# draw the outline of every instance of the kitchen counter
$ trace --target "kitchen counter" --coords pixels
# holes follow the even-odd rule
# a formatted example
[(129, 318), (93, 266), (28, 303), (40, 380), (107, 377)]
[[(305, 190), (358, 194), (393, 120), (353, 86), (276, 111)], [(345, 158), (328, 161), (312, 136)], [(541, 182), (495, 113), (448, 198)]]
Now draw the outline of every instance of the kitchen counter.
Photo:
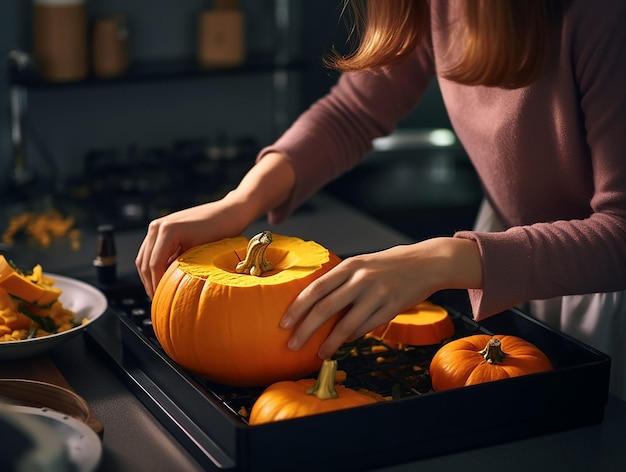
[[(87, 338), (80, 336), (51, 351), (50, 356), (76, 392), (86, 399), (104, 426), (102, 471), (198, 471), (203, 469), (131, 392), (109, 366), (106, 359)], [(460, 466), (465, 470), (490, 470), (500, 467), (510, 470), (626, 471), (626, 403), (610, 395), (604, 420), (601, 424), (419, 461), (385, 468), (387, 472), (451, 470)], [(312, 206), (299, 212), (283, 225), (274, 228), (261, 221), (254, 224), (246, 234), (250, 235), (264, 229), (315, 240), (341, 255), (374, 251), (410, 241), (402, 235), (325, 196), (319, 195), (312, 200)], [(20, 266), (26, 267), (40, 262), (46, 271), (88, 280), (94, 277), (93, 261), (97, 234), (86, 231), (80, 250), (71, 252), (60, 242), (51, 249), (46, 250), (19, 245), (3, 252)], [(132, 277), (134, 272), (133, 260), (145, 231), (132, 231), (116, 234), (119, 275)], [(490, 421), (487, 412), (484, 421)]]
[[(273, 232), (315, 241), (341, 256), (345, 256), (375, 251), (401, 244), (411, 242), (406, 236), (382, 224), (329, 196), (319, 194), (299, 208), (288, 220), (278, 226), (268, 224), (264, 218), (259, 219), (249, 227), (245, 234), (249, 237), (263, 230), (269, 230)], [(29, 241), (22, 241), (14, 246), (7, 246), (0, 243), (0, 250), (19, 267), (29, 268), (38, 263), (42, 264), (46, 271), (80, 279), (89, 279), (95, 276), (93, 261), (96, 255), (97, 241), (97, 228), (89, 228), (81, 227), (82, 234), (79, 248), (73, 248), (68, 238), (53, 240), (48, 248)], [(145, 233), (145, 228), (137, 230), (115, 231), (118, 273), (123, 276), (136, 273), (134, 260)], [(8, 219), (8, 215), (2, 214), (4, 209), (0, 206), (0, 228)]]
[[(188, 454), (114, 374), (100, 356), (80, 336), (54, 351), (52, 358), (74, 389), (87, 400), (104, 425), (102, 472), (143, 471), (202, 471), (200, 465)], [(438, 472), (452, 470), (477, 471), (485, 472), (500, 467), (508, 471), (541, 471), (566, 470), (570, 472), (598, 470), (606, 472), (626, 470), (626, 449), (623, 442), (626, 437), (626, 403), (610, 395), (605, 414), (605, 418), (602, 424), (473, 450), (380, 469), (387, 472), (406, 472), (418, 470), (422, 472)], [(490, 420), (486, 414), (485, 421)]]

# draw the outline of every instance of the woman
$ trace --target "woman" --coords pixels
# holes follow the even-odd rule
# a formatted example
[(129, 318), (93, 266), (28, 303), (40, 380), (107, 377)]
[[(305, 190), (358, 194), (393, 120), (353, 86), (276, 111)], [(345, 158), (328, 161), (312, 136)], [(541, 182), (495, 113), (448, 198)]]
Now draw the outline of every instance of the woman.
[(257, 162), (237, 188), (219, 201), (181, 211), (152, 222), (135, 262), (150, 296), (169, 262), (181, 252), (200, 243), (240, 234), (251, 222), (266, 212), (274, 224), (283, 220), (290, 212), (327, 182), (354, 166), (371, 148), (372, 139), (392, 132), (396, 122), (415, 107), (431, 79), (437, 78), (451, 122), (481, 178), (486, 199), (475, 231), (462, 231), (453, 235), (350, 258), (302, 291), (282, 319), (284, 329), (300, 323), (288, 345), (298, 350), (323, 321), (348, 304), (350, 309), (319, 349), (320, 358), (330, 357), (342, 342), (362, 335), (439, 290), (451, 288), (468, 289), (475, 319), (479, 320), (529, 300), (533, 315), (613, 355), (612, 391), (626, 396), (625, 305), (621, 291), (626, 289), (626, 35), (623, 28), (626, 7), (621, 0), (553, 0), (446, 0), (369, 0), (366, 9), (355, 8), (363, 36), (354, 54), (329, 60), (332, 66), (344, 71), (336, 87), (304, 113), (275, 144), (261, 151)]

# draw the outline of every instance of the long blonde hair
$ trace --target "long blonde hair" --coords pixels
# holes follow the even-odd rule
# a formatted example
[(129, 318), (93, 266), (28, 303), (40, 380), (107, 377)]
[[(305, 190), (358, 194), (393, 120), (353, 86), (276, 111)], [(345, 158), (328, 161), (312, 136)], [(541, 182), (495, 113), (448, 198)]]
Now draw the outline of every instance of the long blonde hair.
[[(442, 77), (466, 85), (479, 85), (515, 88), (531, 84), (541, 74), (548, 48), (551, 20), (557, 10), (550, 3), (557, 0), (465, 0), (462, 35), (451, 39), (453, 45), (460, 45), (461, 54), (456, 62), (448, 69), (440, 72)], [(328, 66), (342, 71), (372, 70), (401, 60), (414, 50), (429, 34), (430, 22), (430, 6), (428, 0), (346, 0), (345, 8), (349, 5), (353, 23), (353, 32), (359, 36), (355, 50), (348, 55), (332, 54), (326, 61)]]

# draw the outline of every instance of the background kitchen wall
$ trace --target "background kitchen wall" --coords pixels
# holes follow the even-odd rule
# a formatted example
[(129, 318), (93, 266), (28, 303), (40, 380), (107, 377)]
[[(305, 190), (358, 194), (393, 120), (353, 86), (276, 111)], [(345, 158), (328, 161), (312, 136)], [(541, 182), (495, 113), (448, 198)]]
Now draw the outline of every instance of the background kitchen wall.
[[(80, 169), (85, 152), (90, 149), (136, 145), (141, 147), (170, 145), (175, 140), (214, 137), (220, 134), (255, 136), (262, 145), (270, 142), (281, 129), (273, 129), (273, 75), (269, 73), (151, 81), (130, 83), (65, 86), (30, 90), (28, 100), (28, 120), (58, 166), (62, 179)], [(87, 0), (89, 20), (117, 12), (123, 12), (127, 17), (131, 62), (193, 58), (196, 48), (197, 14), (211, 2), (198, 0)], [(289, 119), (293, 119), (303, 109), (328, 90), (337, 76), (320, 66), (320, 57), (334, 43), (341, 48), (346, 39), (338, 0), (318, 0), (311, 2), (284, 0), (290, 10), (290, 37), (286, 45), (292, 58), (302, 60), (302, 69), (291, 75), (293, 93), (289, 100)], [(25, 0), (6, 0), (0, 3), (0, 51), (4, 57), (13, 49), (32, 51), (32, 2)], [(272, 29), (278, 3), (270, 0), (243, 0), (241, 4), (247, 19), (248, 50), (250, 54), (271, 52), (277, 46)], [(0, 102), (4, 111), (0, 117), (0, 152), (2, 156), (2, 176), (7, 174), (11, 160), (9, 113), (9, 85), (3, 72), (0, 76)], [(423, 109), (414, 119), (431, 126), (446, 120), (435, 90), (432, 97), (427, 97), (432, 109)], [(47, 173), (39, 148), (29, 141), (28, 154), (33, 165)]]
[[(321, 58), (333, 45), (344, 50), (347, 33), (340, 15), (342, 1), (336, 0), (321, 0), (303, 2), (294, 0), (241, 0), (240, 5), (246, 17), (247, 50), (250, 56), (274, 55), (291, 64), (287, 72), (278, 74), (270, 68), (242, 73), (179, 74), (172, 78), (165, 78), (162, 73), (153, 78), (144, 77), (140, 80), (92, 80), (64, 85), (40, 86), (28, 89), (26, 144), (27, 163), (43, 181), (53, 179), (56, 186), (70, 185), (74, 177), (84, 172), (85, 157), (90, 151), (113, 149), (130, 154), (131, 150), (170, 147), (177, 142), (199, 140), (213, 142), (244, 137), (252, 140), (258, 148), (271, 142), (305, 109), (335, 83), (337, 74), (322, 67)], [(164, 64), (181, 60), (193, 61), (196, 54), (198, 14), (211, 6), (211, 1), (202, 0), (86, 0), (89, 21), (114, 13), (123, 13), (127, 20), (131, 64)], [(6, 57), (11, 50), (33, 51), (33, 5), (29, 0), (5, 0), (0, 3), (0, 53)], [(0, 75), (0, 173), (0, 191), (6, 192), (13, 159), (10, 128), (9, 98), (11, 87), (5, 70)], [(399, 128), (423, 128), (450, 127), (436, 84), (434, 82), (417, 110), (399, 124)]]
[[(176, 140), (215, 136), (220, 133), (257, 135), (264, 143), (270, 139), (272, 128), (272, 73), (250, 75), (234, 75), (223, 77), (189, 78), (113, 84), (105, 82), (84, 86), (80, 84), (29, 90), (28, 119), (55, 160), (62, 179), (80, 168), (81, 160), (88, 149), (136, 145), (140, 147), (165, 146)], [(167, 0), (89, 0), (87, 4), (90, 19), (117, 12), (123, 12), (127, 16), (131, 62), (137, 62), (193, 59), (196, 49), (197, 14), (209, 4), (200, 0), (182, 0), (175, 2)], [(5, 55), (10, 49), (32, 50), (32, 7), (30, 2), (23, 0), (2, 1), (2, 51)], [(242, 2), (248, 19), (247, 26), (249, 53), (272, 50), (274, 38), (272, 33), (273, 1), (253, 1)], [(32, 161), (41, 167), (40, 151), (30, 142), (28, 151)], [(2, 127), (3, 156), (9, 155), (8, 124)], [(5, 75), (1, 92), (5, 110), (9, 107)], [(293, 41), (289, 45), (301, 47), (302, 41)], [(294, 18), (300, 14), (293, 11)]]

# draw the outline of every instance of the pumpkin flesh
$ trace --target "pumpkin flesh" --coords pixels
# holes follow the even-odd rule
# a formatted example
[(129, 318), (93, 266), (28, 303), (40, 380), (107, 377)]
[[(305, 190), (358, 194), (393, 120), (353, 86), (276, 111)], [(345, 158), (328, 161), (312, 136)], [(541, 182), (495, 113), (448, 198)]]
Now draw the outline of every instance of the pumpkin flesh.
[(444, 339), (451, 338), (455, 333), (454, 325), (446, 309), (429, 301), (425, 301), (398, 314), (393, 319), (372, 331), (371, 334), (387, 342), (391, 342), (400, 345), (410, 345), (419, 346), (440, 344)]
[(273, 266), (272, 270), (260, 276), (236, 272), (237, 265), (245, 258), (248, 242), (245, 237), (230, 238), (196, 247), (186, 252), (168, 268), (155, 293), (152, 308), (152, 321), (157, 338), (169, 356), (184, 367), (217, 382), (237, 386), (265, 386), (280, 380), (298, 379), (317, 371), (323, 362), (316, 354), (321, 344), (337, 321), (341, 313), (337, 314), (323, 325), (299, 352), (290, 351), (286, 345), (295, 328), (283, 329), (278, 326), (281, 317), (300, 291), (340, 262), (336, 255), (314, 242), (286, 236), (274, 235), (273, 242), (265, 253)]
[(0, 287), (12, 295), (20, 298), (29, 303), (44, 306), (54, 303), (60, 296), (61, 290), (45, 283), (45, 277), (43, 277), (41, 282), (37, 283), (27, 276), (23, 274), (11, 263), (2, 255), (0, 255)]

